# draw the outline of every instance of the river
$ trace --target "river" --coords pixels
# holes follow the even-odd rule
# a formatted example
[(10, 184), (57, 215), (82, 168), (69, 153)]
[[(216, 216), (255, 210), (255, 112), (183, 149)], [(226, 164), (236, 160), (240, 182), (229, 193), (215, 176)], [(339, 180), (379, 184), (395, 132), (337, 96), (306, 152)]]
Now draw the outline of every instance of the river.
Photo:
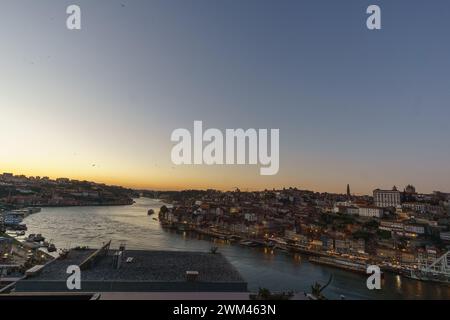
[[(366, 288), (366, 276), (341, 270), (309, 263), (306, 257), (297, 254), (293, 255), (261, 248), (249, 248), (219, 240), (212, 240), (196, 234), (163, 229), (156, 220), (159, 209), (164, 203), (159, 200), (144, 198), (139, 198), (132, 206), (43, 208), (41, 212), (27, 217), (24, 221), (28, 227), (28, 233), (40, 233), (55, 244), (57, 248), (70, 248), (78, 245), (82, 246), (99, 247), (102, 243), (112, 240), (112, 246), (117, 247), (122, 242), (126, 243), (127, 248), (134, 249), (200, 251), (209, 251), (213, 241), (220, 251), (237, 269), (248, 283), (250, 290), (256, 291), (260, 286), (275, 291), (285, 291), (310, 292), (310, 287), (315, 281), (324, 284), (333, 273), (333, 281), (323, 293), (329, 298), (339, 300), (342, 294), (347, 299), (450, 299), (450, 286), (417, 281), (390, 274), (386, 274), (382, 281), (382, 289), (371, 291)], [(147, 215), (148, 209), (154, 209), (156, 214), (152, 216)]]

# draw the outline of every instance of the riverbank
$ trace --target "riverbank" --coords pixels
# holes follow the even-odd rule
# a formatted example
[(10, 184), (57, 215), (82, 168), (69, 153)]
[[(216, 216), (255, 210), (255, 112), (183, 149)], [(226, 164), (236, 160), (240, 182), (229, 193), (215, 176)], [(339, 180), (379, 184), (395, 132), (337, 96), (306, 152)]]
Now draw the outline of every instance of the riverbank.
[(145, 198), (138, 198), (132, 206), (92, 207), (43, 208), (42, 212), (29, 216), (25, 221), (29, 228), (28, 233), (41, 233), (59, 248), (68, 248), (78, 246), (96, 247), (112, 239), (112, 245), (118, 247), (122, 242), (130, 249), (209, 252), (213, 246), (232, 263), (248, 283), (250, 291), (256, 292), (260, 288), (267, 288), (273, 292), (309, 292), (313, 282), (326, 283), (332, 273), (334, 279), (324, 294), (331, 299), (339, 299), (342, 294), (348, 299), (450, 299), (450, 289), (442, 286), (408, 279), (387, 273), (382, 280), (382, 290), (368, 290), (366, 284), (366, 276), (330, 267), (309, 262), (307, 256), (293, 252), (288, 254), (280, 250), (258, 246), (252, 247), (240, 245), (238, 240), (234, 242), (188, 231), (180, 231), (173, 229), (162, 228), (160, 222), (147, 215), (148, 209), (153, 209), (157, 214), (162, 205), (167, 205), (164, 201)]
[[(400, 266), (395, 267), (387, 263), (380, 261), (375, 261), (367, 256), (361, 257), (338, 254), (339, 253), (311, 249), (304, 246), (289, 244), (287, 242), (269, 238), (265, 239), (249, 238), (242, 235), (236, 235), (219, 231), (213, 228), (201, 228), (185, 223), (172, 223), (160, 218), (161, 227), (166, 229), (175, 230), (181, 232), (189, 232), (215, 239), (227, 241), (232, 245), (237, 245), (248, 247), (258, 247), (280, 252), (291, 256), (297, 254), (308, 256), (310, 262), (323, 265), (330, 267), (339, 269), (347, 272), (351, 272), (366, 276), (367, 274), (367, 268), (371, 265), (378, 265), (383, 273), (390, 273), (404, 278), (413, 279), (419, 281), (428, 281), (425, 277), (420, 278), (412, 276), (411, 268)], [(441, 282), (440, 285), (448, 285), (448, 282)]]

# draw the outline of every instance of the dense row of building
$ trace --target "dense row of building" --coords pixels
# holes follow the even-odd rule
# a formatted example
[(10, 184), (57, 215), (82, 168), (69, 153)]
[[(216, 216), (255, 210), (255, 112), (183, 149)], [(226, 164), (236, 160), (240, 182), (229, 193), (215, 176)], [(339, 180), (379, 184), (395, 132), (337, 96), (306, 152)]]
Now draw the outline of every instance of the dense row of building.
[(450, 195), (438, 192), (431, 194), (417, 194), (413, 186), (407, 186), (402, 193), (395, 187), (391, 190), (374, 189), (373, 196), (356, 196), (339, 194), (319, 193), (295, 189), (269, 190), (258, 192), (222, 192), (211, 190), (203, 192), (185, 192), (173, 202), (173, 208), (162, 210), (160, 216), (162, 222), (167, 225), (213, 232), (248, 239), (255, 239), (291, 248), (302, 248), (315, 251), (362, 256), (393, 262), (412, 264), (422, 252), (436, 255), (447, 250), (450, 243)]
[(134, 190), (127, 189), (117, 186), (110, 186), (87, 181), (72, 180), (65, 178), (51, 179), (47, 177), (27, 177), (23, 175), (14, 175), (10, 173), (4, 173), (0, 175), (0, 205), (7, 208), (15, 207), (34, 206), (71, 206), (94, 205), (124, 205), (132, 203), (132, 198), (135, 194)]

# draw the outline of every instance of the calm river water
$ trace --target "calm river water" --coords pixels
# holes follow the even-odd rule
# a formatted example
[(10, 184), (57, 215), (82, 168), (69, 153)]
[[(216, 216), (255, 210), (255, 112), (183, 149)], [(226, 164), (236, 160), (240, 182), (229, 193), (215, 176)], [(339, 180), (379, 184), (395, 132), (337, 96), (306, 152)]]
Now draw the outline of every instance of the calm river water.
[[(102, 243), (112, 240), (113, 247), (117, 247), (122, 241), (126, 242), (127, 248), (140, 249), (198, 251), (208, 251), (212, 244), (210, 239), (198, 235), (165, 230), (161, 228), (159, 222), (153, 219), (164, 203), (159, 200), (140, 198), (132, 206), (104, 207), (43, 208), (41, 212), (30, 216), (24, 220), (28, 227), (28, 233), (40, 233), (55, 244), (58, 248), (68, 248), (80, 245), (94, 247), (99, 247)], [(364, 276), (332, 268), (309, 263), (307, 257), (257, 248), (248, 248), (230, 244), (216, 239), (214, 244), (219, 247), (219, 251), (236, 267), (249, 284), (249, 289), (255, 291), (261, 286), (274, 291), (287, 291), (310, 292), (310, 287), (314, 282), (325, 283), (332, 273), (334, 277), (332, 283), (324, 292), (327, 297), (338, 300), (342, 294), (348, 299), (450, 299), (450, 287), (446, 286), (412, 280), (389, 274), (384, 277), (381, 290), (371, 291), (366, 288), (366, 280)], [(157, 213), (153, 216), (147, 216), (147, 211), (151, 208)]]

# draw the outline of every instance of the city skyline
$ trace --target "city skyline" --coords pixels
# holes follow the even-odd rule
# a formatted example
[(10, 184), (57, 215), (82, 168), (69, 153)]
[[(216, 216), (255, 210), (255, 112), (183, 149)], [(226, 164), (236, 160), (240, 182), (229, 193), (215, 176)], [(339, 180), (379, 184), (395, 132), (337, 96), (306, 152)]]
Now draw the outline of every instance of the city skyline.
[[(372, 1), (287, 1), (281, 6), (271, 1), (222, 2), (110, 1), (78, 1), (83, 13), (83, 29), (71, 32), (65, 28), (67, 2), (47, 0), (7, 2), (3, 7), (0, 49), (2, 53), (0, 85), (0, 171), (31, 176), (65, 177), (143, 189), (173, 190), (190, 189), (257, 190), (288, 187), (343, 193), (348, 183), (355, 194), (371, 194), (373, 189), (414, 184), (419, 192), (450, 191), (450, 150), (444, 138), (450, 135), (448, 78), (450, 46), (447, 40), (446, 22), (450, 20), (450, 4), (439, 0), (432, 6), (416, 1), (377, 1), (382, 10), (383, 28), (378, 31), (368, 31), (365, 24), (367, 7)], [(170, 159), (171, 143), (170, 136), (173, 129), (191, 127), (194, 120), (202, 120), (210, 128), (280, 128), (280, 172), (274, 177), (260, 177), (257, 166), (174, 166)]]
[[(204, 190), (216, 190), (222, 192), (236, 191), (237, 188), (242, 192), (261, 192), (265, 190), (271, 191), (274, 190), (291, 189), (289, 188), (305, 191), (310, 191), (318, 193), (325, 193), (350, 196), (371, 196), (376, 191), (393, 190), (401, 192), (405, 192), (421, 194), (428, 194), (419, 190), (417, 190), (413, 184), (409, 184), (402, 186), (397, 185), (387, 186), (386, 185), (373, 187), (370, 192), (366, 193), (354, 192), (349, 184), (345, 185), (345, 189), (334, 192), (327, 190), (318, 190), (310, 189), (300, 186), (283, 186), (279, 188), (249, 189), (251, 188), (239, 188), (239, 186), (229, 189), (220, 189), (208, 187), (202, 188), (195, 188), (191, 189), (181, 188), (166, 189), (162, 188), (142, 188), (111, 183), (110, 186), (114, 186), (128, 188), (133, 190), (152, 191), (159, 191), (163, 192), (168, 191), (178, 191), (195, 190), (199, 191)], [(53, 181), (61, 180), (80, 181), (84, 181), (91, 182), (95, 184), (103, 184), (108, 185), (108, 183), (101, 181), (95, 181), (83, 178), (79, 179), (67, 176), (55, 177), (44, 175), (32, 175), (18, 174), (11, 172), (0, 173), (0, 177), (3, 175), (11, 175), (14, 177), (25, 177), (28, 179), (33, 179), (37, 178), (42, 179), (49, 179)], [(433, 190), (432, 193), (439, 192), (447, 194), (446, 190)], [(414, 191), (407, 190), (412, 188)]]

